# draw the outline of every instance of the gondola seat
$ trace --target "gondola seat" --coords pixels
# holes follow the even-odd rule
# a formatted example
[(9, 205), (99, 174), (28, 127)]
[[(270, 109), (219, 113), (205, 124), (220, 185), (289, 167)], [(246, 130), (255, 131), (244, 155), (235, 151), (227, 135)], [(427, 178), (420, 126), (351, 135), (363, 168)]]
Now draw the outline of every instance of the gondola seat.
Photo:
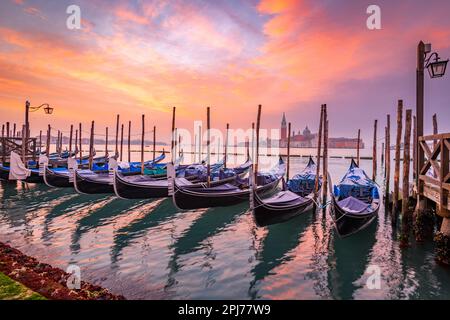
[(293, 192), (286, 190), (288, 191), (282, 191), (276, 194), (271, 197), (267, 198), (264, 199), (264, 203), (268, 205), (276, 206), (293, 205), (299, 205), (306, 202), (307, 201), (309, 201), (303, 197), (300, 196)]

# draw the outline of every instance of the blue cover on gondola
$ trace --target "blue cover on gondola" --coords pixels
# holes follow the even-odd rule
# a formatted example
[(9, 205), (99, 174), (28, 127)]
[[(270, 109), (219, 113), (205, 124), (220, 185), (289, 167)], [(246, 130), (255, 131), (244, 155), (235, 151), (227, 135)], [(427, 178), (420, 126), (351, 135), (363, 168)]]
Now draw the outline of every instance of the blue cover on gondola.
[[(300, 173), (293, 176), (287, 183), (288, 189), (293, 192), (298, 193), (309, 193), (309, 191), (314, 189), (316, 176), (316, 165), (310, 157), (307, 167)], [(321, 184), (321, 181), (319, 181), (319, 188)]]
[(371, 180), (363, 170), (357, 166), (352, 161), (352, 164), (338, 186), (334, 186), (334, 194), (341, 197), (342, 199), (351, 196), (359, 199), (370, 198), (379, 198), (379, 197), (375, 182)]

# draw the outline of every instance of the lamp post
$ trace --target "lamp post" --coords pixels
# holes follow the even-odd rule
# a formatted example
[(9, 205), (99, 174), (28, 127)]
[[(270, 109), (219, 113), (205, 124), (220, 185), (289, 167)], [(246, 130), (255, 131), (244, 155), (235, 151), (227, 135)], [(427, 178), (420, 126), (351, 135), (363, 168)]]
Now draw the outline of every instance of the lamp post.
[[(29, 120), (29, 114), (30, 112), (34, 112), (44, 107), (44, 110), (45, 114), (52, 114), (54, 109), (55, 108), (51, 107), (48, 103), (45, 103), (35, 107), (31, 106), (29, 101), (26, 101), (25, 108), (25, 132), (23, 133), (24, 137), (24, 143), (28, 143), (29, 135), (30, 135)], [(26, 163), (26, 154), (23, 154), (23, 162)]]
[(428, 69), (429, 74), (431, 78), (438, 78), (444, 76), (447, 64), (449, 60), (440, 60), (439, 55), (435, 52), (431, 53), (431, 44), (426, 44), (421, 40), (418, 46), (417, 57), (416, 86), (416, 107), (417, 129), (416, 136), (414, 137), (416, 141), (416, 153), (417, 157), (416, 168), (417, 173), (415, 182), (418, 189), (419, 196), (423, 191), (423, 187), (419, 182), (420, 170), (423, 166), (424, 162), (424, 152), (418, 142), (418, 138), (423, 135), (424, 111), (424, 69)]

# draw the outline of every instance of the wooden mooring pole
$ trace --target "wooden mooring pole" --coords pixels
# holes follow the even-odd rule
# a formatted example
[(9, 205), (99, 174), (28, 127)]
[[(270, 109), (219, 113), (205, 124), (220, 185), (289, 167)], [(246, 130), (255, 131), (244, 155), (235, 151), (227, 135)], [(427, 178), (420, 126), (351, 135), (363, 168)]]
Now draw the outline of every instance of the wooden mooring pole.
[(145, 116), (143, 113), (142, 118), (142, 125), (141, 142), (141, 174), (143, 175), (145, 172), (144, 156), (144, 152), (145, 130)]
[(6, 143), (4, 135), (5, 127), (4, 123), (2, 126), (2, 136), (1, 134), (2, 142), (2, 165), (5, 165), (6, 159)]
[(127, 143), (128, 149), (128, 162), (131, 162), (131, 121), (129, 121), (128, 124), (128, 145)]
[(210, 128), (211, 130), (210, 123), (210, 107), (207, 107), (207, 185), (209, 188), (211, 183), (211, 179), (210, 175), (211, 173), (210, 160), (210, 154), (211, 156), (210, 149)]
[(224, 168), (227, 168), (228, 152), (228, 146), (229, 132), (229, 128), (230, 126), (228, 122), (226, 125), (226, 133), (224, 147)]
[(401, 243), (403, 246), (407, 246), (409, 241), (409, 226), (411, 221), (410, 217), (409, 208), (409, 186), (410, 164), (410, 147), (411, 133), (412, 111), (411, 109), (407, 109), (406, 112), (404, 140), (403, 157), (403, 175), (402, 198), (402, 236)]
[[(432, 118), (433, 124), (433, 135), (437, 135), (438, 133), (438, 129), (437, 116), (435, 113)], [(434, 149), (436, 148), (437, 144), (437, 140), (433, 140), (433, 145)]]
[(417, 171), (417, 166), (416, 168), (417, 162), (417, 120), (415, 114), (413, 117), (413, 160), (413, 176), (414, 182), (416, 181)]
[(48, 125), (47, 135), (46, 144), (46, 156), (49, 157), (50, 153), (51, 136), (51, 127), (52, 126)]
[[(327, 111), (326, 106), (325, 104), (324, 117), (324, 139), (323, 160), (323, 185), (322, 187), (323, 199), (322, 203), (324, 204), (327, 202), (328, 188), (328, 124)], [(324, 206), (324, 212), (326, 208)]]
[(72, 151), (72, 147), (73, 131), (73, 125), (71, 125), (70, 128), (69, 143), (69, 158), (71, 155)]
[(26, 128), (27, 128), (24, 124), (22, 127), (22, 143), (21, 147), (22, 155), (22, 160), (25, 166), (25, 167), (29, 167), (27, 165), (26, 152)]
[(386, 181), (387, 167), (387, 149), (388, 145), (387, 140), (388, 131), (387, 130), (387, 126), (385, 126), (385, 137), (383, 145), (384, 155), (385, 155), (383, 163), (384, 165), (384, 177)]
[(322, 138), (323, 125), (324, 111), (324, 106), (322, 103), (321, 107), (320, 120), (319, 124), (318, 137), (317, 153), (316, 172), (315, 182), (314, 193), (314, 198), (317, 199), (317, 197), (319, 189), (319, 185), (320, 165), (320, 157)]
[(360, 164), (360, 135), (361, 131), (362, 130), (358, 129), (357, 146), (357, 162), (356, 160), (358, 167)]
[(83, 124), (79, 123), (79, 155), (80, 165), (82, 168), (82, 125)]
[(40, 130), (39, 137), (39, 153), (41, 153), (42, 143), (42, 130)]
[(121, 130), (120, 147), (120, 156), (119, 158), (121, 162), (123, 158), (123, 145), (124, 129), (124, 124), (121, 124)]
[(105, 156), (107, 161), (109, 157), (108, 145), (109, 141), (108, 142), (109, 138), (109, 129), (107, 126), (105, 129)]
[(156, 126), (154, 126), (153, 129), (153, 161), (155, 160), (156, 156)]
[(119, 124), (120, 116), (118, 113), (116, 116), (116, 125), (115, 142), (115, 153), (114, 157), (117, 159), (119, 155), (118, 139), (119, 133)]
[(75, 132), (75, 138), (74, 142), (75, 148), (74, 147), (75, 159), (79, 151), (78, 148), (78, 129), (76, 129)]
[(385, 169), (386, 173), (385, 192), (385, 198), (387, 199), (387, 203), (389, 202), (390, 184), (391, 161), (391, 148), (390, 143), (391, 145), (390, 138), (390, 122), (391, 124), (390, 114), (387, 115), (386, 134), (386, 141), (385, 162), (386, 162)]
[(394, 183), (393, 206), (393, 222), (396, 223), (396, 219), (399, 208), (398, 199), (399, 201), (399, 193), (400, 171), (400, 155), (401, 141), (402, 125), (403, 105), (403, 101), (399, 99), (398, 103), (397, 114), (397, 132), (396, 139), (395, 154)]
[(171, 136), (171, 161), (173, 165), (174, 163), (174, 147), (176, 142), (175, 131), (175, 121), (176, 111), (176, 107), (173, 107), (172, 118)]
[(256, 142), (255, 159), (254, 186), (257, 187), (258, 183), (257, 176), (258, 178), (258, 173), (259, 167), (258, 169), (259, 163), (259, 139), (260, 123), (262, 107), (262, 105), (259, 105), (258, 108), (257, 118), (256, 127), (256, 141), (253, 142)]
[(374, 123), (374, 127), (373, 146), (373, 171), (372, 180), (375, 181), (376, 181), (377, 171), (377, 126), (378, 120), (375, 120)]
[(291, 122), (289, 122), (288, 125), (288, 129), (287, 146), (287, 160), (286, 177), (286, 182), (288, 182), (290, 178), (290, 154), (291, 136)]
[(89, 169), (92, 170), (93, 168), (93, 161), (94, 143), (94, 121), (92, 121), (91, 124), (90, 140), (89, 151)]

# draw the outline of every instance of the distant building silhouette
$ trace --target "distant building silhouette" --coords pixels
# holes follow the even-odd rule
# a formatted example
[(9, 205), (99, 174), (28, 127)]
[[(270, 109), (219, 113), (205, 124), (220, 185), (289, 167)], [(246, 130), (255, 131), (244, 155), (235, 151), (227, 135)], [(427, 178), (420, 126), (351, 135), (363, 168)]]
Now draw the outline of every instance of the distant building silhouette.
[[(312, 133), (307, 125), (303, 131), (303, 132), (298, 131), (296, 135), (294, 129), (291, 138), (291, 147), (298, 148), (316, 148), (318, 143), (318, 137), (317, 133)], [(344, 138), (346, 137), (333, 138), (329, 137), (328, 142), (328, 148), (334, 148), (357, 149), (358, 138)], [(281, 124), (281, 132), (280, 147), (287, 147), (287, 124), (285, 113), (283, 113)], [(364, 144), (362, 139), (360, 139), (360, 148), (364, 150)]]

